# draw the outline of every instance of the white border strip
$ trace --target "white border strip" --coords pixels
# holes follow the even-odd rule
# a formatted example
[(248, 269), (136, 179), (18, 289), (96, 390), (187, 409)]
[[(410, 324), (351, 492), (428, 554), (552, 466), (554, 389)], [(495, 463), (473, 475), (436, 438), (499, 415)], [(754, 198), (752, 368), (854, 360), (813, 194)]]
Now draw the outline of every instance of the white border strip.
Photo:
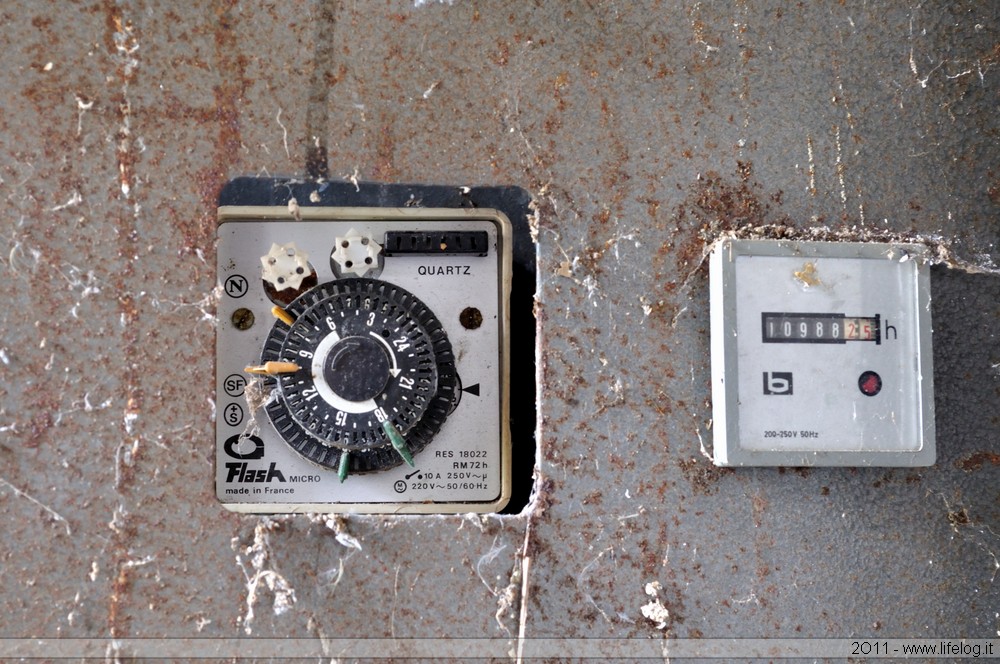
[(35, 638), (0, 638), (0, 658), (73, 658), (146, 657), (150, 658), (183, 657), (190, 659), (260, 657), (281, 659), (299, 657), (369, 658), (378, 660), (393, 658), (492, 658), (510, 661), (517, 647), (523, 648), (523, 659), (643, 659), (686, 658), (753, 659), (818, 658), (911, 659), (923, 661), (947, 658), (1000, 659), (1000, 639), (690, 639), (538, 638), (518, 639), (404, 638), (399, 639), (239, 638), (125, 638), (121, 639)]

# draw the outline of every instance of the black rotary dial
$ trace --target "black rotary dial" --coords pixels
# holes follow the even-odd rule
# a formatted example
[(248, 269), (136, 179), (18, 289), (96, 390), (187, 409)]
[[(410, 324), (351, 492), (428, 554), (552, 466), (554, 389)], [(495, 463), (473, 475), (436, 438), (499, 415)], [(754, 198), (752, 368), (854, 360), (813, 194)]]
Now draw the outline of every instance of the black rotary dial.
[(276, 390), (266, 409), (278, 433), (297, 452), (316, 464), (338, 469), (342, 479), (349, 473), (379, 470), (408, 461), (431, 441), (458, 400), (459, 384), (452, 348), (441, 324), (427, 306), (409, 292), (390, 283), (371, 279), (353, 278), (324, 283), (298, 297), (285, 310), (286, 320), (277, 320), (265, 342), (261, 362), (280, 362), (293, 369), (266, 378)]

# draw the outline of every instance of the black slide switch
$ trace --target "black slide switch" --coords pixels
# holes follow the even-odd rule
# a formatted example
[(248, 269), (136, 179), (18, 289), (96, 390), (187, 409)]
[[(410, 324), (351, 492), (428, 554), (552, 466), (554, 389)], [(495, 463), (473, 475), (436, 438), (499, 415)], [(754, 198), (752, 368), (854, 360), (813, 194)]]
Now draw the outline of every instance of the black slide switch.
[(382, 249), (385, 256), (414, 255), (464, 255), (487, 256), (489, 238), (487, 231), (453, 231), (449, 232), (387, 231)]

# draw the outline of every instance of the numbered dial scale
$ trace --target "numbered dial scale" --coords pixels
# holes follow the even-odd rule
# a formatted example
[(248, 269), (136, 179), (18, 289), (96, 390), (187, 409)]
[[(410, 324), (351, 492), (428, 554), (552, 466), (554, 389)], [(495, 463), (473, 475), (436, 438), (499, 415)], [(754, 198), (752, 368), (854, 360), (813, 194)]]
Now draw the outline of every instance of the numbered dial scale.
[(412, 455), (426, 447), (458, 402), (458, 381), (452, 348), (442, 325), (421, 301), (401, 287), (373, 279), (345, 279), (320, 285), (299, 297), (285, 311), (295, 322), (276, 321), (264, 345), (261, 362), (283, 362), (289, 369), (265, 380), (267, 387), (276, 386), (276, 396), (265, 408), (279, 435), (302, 456), (320, 465), (337, 470), (343, 480), (349, 474), (390, 468), (404, 462), (413, 465)]
[(493, 209), (465, 209), (301, 207), (292, 214), (286, 206), (219, 208), (218, 259), (220, 293), (217, 334), (216, 494), (224, 506), (235, 511), (263, 513), (316, 512), (403, 513), (497, 512), (507, 504), (512, 489), (508, 394), (509, 300), (511, 273), (511, 231), (508, 219)]

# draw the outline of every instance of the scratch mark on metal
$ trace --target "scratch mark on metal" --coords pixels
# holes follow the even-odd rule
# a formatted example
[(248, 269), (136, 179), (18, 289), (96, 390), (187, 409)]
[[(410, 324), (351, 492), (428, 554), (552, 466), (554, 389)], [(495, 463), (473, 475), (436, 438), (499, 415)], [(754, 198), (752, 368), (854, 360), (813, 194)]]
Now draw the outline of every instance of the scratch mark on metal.
[(395, 624), (394, 626), (398, 595), (398, 586), (399, 574), (401, 569), (401, 565), (397, 565), (395, 571), (395, 575), (393, 587), (393, 600), (390, 618), (390, 634), (392, 638), (395, 638)]
[(79, 192), (74, 190), (72, 195), (65, 203), (49, 208), (50, 213), (66, 209), (81, 203), (83, 199)]
[(912, 74), (919, 79), (919, 74), (914, 57), (913, 36), (913, 14), (911, 13), (909, 20), (909, 36), (911, 43), (909, 58), (909, 64)]
[(121, 96), (122, 100), (119, 106), (119, 113), (121, 124), (119, 128), (118, 161), (121, 191), (125, 197), (130, 197), (134, 175), (131, 162), (131, 103), (129, 97), (129, 85), (133, 77), (135, 69), (139, 66), (139, 61), (135, 54), (139, 49), (139, 44), (130, 21), (126, 20), (120, 15), (115, 15), (113, 19), (116, 30), (113, 36), (114, 44), (120, 60), (122, 76)]
[(79, 94), (74, 94), (77, 103), (78, 115), (77, 134), (78, 138), (82, 133), (82, 122), (84, 114), (93, 108), (94, 104), (93, 100), (88, 100)]
[(62, 523), (65, 529), (67, 535), (72, 536), (72, 530), (66, 518), (48, 506), (6, 480), (0, 477), (0, 485), (6, 486), (18, 496), (23, 498), (41, 508), (55, 520)]
[(600, 552), (596, 558), (595, 558), (582, 568), (576, 579), (578, 589), (590, 605), (591, 604), (607, 622), (612, 623), (614, 622), (607, 614), (597, 603), (589, 592), (585, 589), (585, 582), (588, 575), (592, 568), (598, 564), (606, 554), (613, 551), (612, 546)]
[(842, 148), (839, 125), (834, 126), (835, 137), (836, 157), (835, 161), (838, 180), (840, 187), (840, 196), (842, 204), (846, 213), (847, 194), (844, 174), (845, 170), (845, 166), (842, 160)]
[(701, 455), (705, 458), (711, 461), (714, 460), (712, 455), (708, 451), (705, 444), (700, 428), (696, 428), (695, 430), (699, 441), (700, 451)]
[(807, 135), (808, 172), (809, 178), (809, 186), (808, 191), (813, 197), (817, 194), (815, 178), (815, 167), (813, 145), (813, 140), (811, 135)]
[(441, 84), (441, 80), (436, 81), (424, 91), (422, 95), (423, 99), (428, 99), (431, 95), (437, 88)]
[(909, 57), (909, 66), (913, 75), (922, 88), (927, 88), (928, 82), (931, 75), (945, 64), (946, 60), (943, 59), (922, 78), (920, 76), (916, 61), (914, 55), (914, 35), (913, 31), (914, 13), (921, 8), (919, 4), (911, 14), (909, 20), (909, 39), (911, 43)]
[(276, 119), (277, 124), (281, 127), (283, 134), (283, 144), (286, 155), (287, 158), (291, 159), (290, 153), (288, 145), (288, 132), (287, 127), (283, 124), (281, 120), (281, 115), (283, 110), (280, 106), (277, 112)]

